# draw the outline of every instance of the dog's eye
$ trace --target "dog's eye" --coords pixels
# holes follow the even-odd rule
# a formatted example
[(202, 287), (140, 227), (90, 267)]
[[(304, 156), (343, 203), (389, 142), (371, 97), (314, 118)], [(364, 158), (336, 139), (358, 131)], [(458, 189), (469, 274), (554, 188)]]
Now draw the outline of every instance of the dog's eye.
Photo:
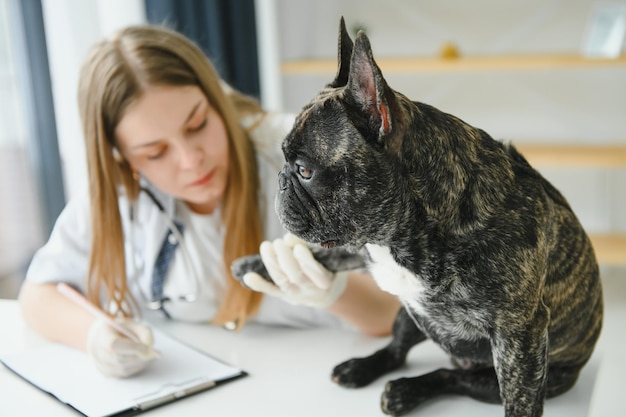
[(310, 169), (300, 165), (296, 165), (298, 174), (302, 177), (302, 178), (307, 180), (311, 178), (313, 174), (313, 170)]

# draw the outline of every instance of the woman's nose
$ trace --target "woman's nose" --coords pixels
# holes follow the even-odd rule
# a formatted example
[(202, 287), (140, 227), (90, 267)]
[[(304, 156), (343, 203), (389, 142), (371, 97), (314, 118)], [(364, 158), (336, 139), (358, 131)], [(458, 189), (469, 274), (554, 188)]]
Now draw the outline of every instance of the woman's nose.
[(194, 169), (201, 162), (203, 155), (203, 151), (201, 147), (193, 141), (187, 140), (183, 140), (179, 149), (179, 161), (181, 169)]

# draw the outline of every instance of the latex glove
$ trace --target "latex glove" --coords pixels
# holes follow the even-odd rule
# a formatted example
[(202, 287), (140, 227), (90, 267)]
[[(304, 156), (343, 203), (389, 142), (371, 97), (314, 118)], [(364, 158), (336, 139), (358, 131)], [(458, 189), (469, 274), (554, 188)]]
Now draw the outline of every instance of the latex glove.
[(245, 285), (254, 290), (280, 298), (292, 304), (324, 308), (331, 306), (343, 293), (347, 284), (347, 272), (333, 273), (327, 269), (315, 259), (304, 241), (291, 234), (287, 234), (281, 239), (262, 242), (260, 246), (260, 255), (267, 270), (275, 285), (269, 282), (255, 272), (246, 273), (243, 278)]
[(107, 376), (121, 378), (136, 374), (144, 369), (156, 356), (152, 346), (154, 342), (152, 331), (148, 327), (130, 319), (119, 318), (115, 321), (137, 336), (143, 343), (137, 343), (118, 332), (102, 319), (97, 319), (90, 327), (87, 340), (87, 352), (100, 372)]

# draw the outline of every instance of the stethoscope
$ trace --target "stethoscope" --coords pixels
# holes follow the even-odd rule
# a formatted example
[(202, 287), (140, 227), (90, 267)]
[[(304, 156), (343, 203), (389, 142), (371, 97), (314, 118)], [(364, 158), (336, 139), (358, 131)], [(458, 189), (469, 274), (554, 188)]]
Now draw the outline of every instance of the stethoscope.
[[(191, 277), (192, 288), (189, 292), (177, 295), (175, 298), (180, 301), (191, 303), (197, 301), (200, 289), (199, 278), (192, 262), (182, 234), (180, 230), (171, 217), (166, 211), (164, 207), (151, 190), (142, 186), (139, 192), (144, 192), (156, 206), (167, 224), (169, 230), (172, 234), (168, 234), (168, 240), (171, 245), (178, 245), (181, 252), (188, 273)], [(173, 299), (162, 295), (160, 299), (148, 299), (141, 287), (137, 276), (136, 275), (134, 281), (143, 303), (151, 310), (164, 310), (164, 303)], [(132, 205), (130, 214), (131, 224), (130, 228), (131, 234), (130, 239), (132, 248), (134, 251), (134, 242), (132, 234), (132, 225), (134, 218), (134, 211)], [(136, 258), (134, 254), (130, 257), (136, 262)], [(137, 268), (133, 264), (136, 273)]]

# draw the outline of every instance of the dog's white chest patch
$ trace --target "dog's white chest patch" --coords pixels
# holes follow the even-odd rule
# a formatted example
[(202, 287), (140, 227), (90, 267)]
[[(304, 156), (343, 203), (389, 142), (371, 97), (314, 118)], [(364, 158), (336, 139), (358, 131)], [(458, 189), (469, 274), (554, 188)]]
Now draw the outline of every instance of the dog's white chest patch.
[(421, 296), (425, 289), (419, 277), (407, 269), (401, 266), (394, 260), (388, 247), (372, 244), (366, 244), (365, 246), (373, 262), (369, 265), (369, 269), (378, 285), (381, 289), (397, 296), (402, 300), (418, 311), (422, 310), (419, 303)]

